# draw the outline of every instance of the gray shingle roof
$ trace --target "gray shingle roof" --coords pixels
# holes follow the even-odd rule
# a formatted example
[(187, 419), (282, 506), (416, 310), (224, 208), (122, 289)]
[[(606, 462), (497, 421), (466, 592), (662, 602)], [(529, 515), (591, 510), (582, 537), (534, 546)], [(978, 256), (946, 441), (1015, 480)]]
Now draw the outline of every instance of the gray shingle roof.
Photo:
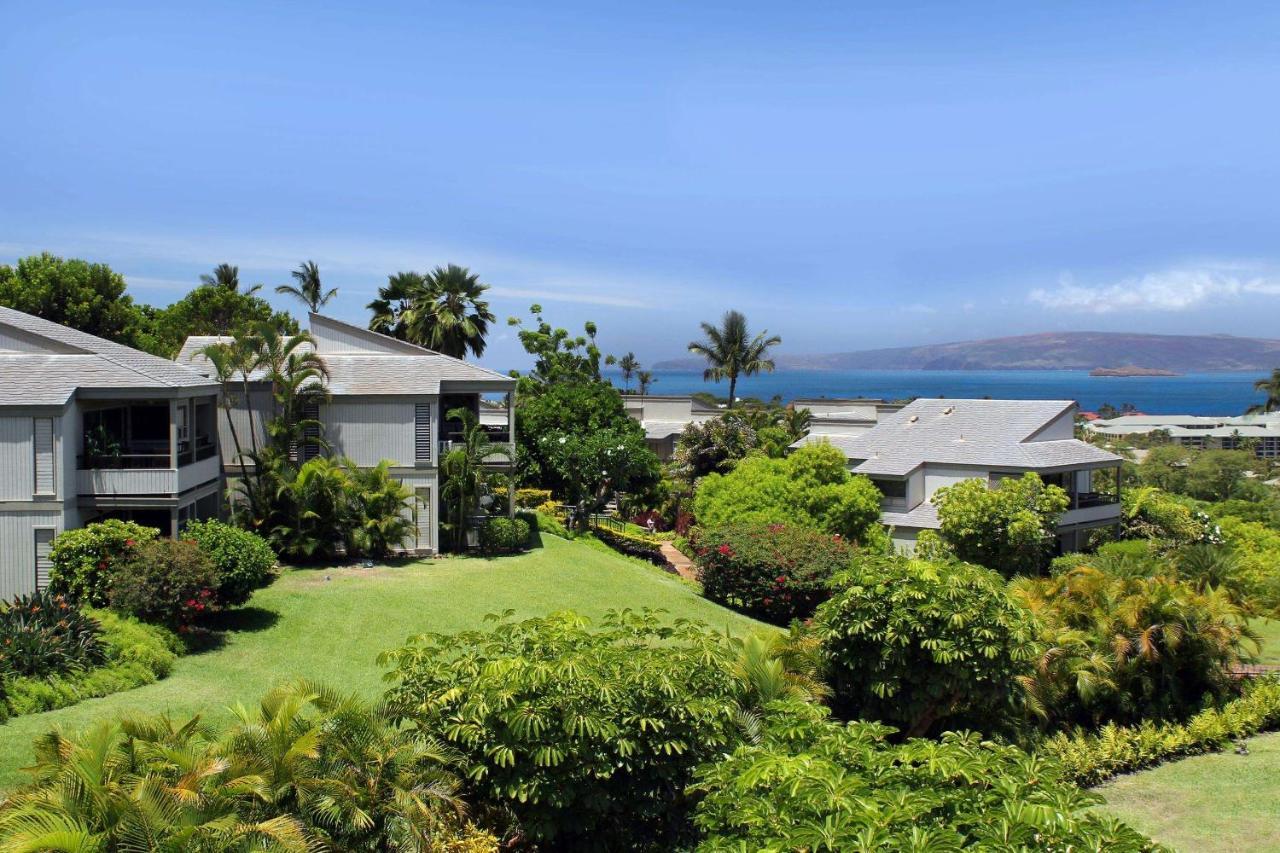
[(0, 405), (56, 405), (64, 403), (80, 388), (104, 388), (142, 391), (172, 388), (199, 388), (213, 385), (206, 377), (166, 359), (146, 353), (8, 308), (0, 307), (0, 325), (27, 335), (55, 343), (62, 352), (7, 352), (0, 355)]
[(963, 465), (997, 468), (1042, 469), (1079, 465), (1119, 463), (1121, 458), (1075, 439), (1035, 440), (1036, 434), (1075, 405), (1068, 401), (929, 399), (917, 400), (897, 412), (886, 415), (876, 427), (861, 433), (845, 436), (822, 435), (810, 437), (809, 441), (828, 441), (857, 463), (852, 470), (871, 475), (904, 476), (925, 463)]
[[(329, 372), (328, 390), (337, 395), (435, 395), (440, 393), (442, 383), (479, 383), (493, 386), (495, 391), (504, 391), (514, 387), (516, 380), (492, 370), (404, 342), (396, 342), (396, 352), (324, 352), (321, 356)], [(231, 341), (229, 337), (207, 336), (192, 336), (185, 341), (177, 357), (177, 361), (203, 373), (211, 373), (211, 367), (202, 350), (211, 344)], [(352, 325), (313, 315), (313, 321), (319, 318), (331, 326), (344, 327), (353, 334), (375, 335)], [(264, 372), (260, 368), (250, 375), (255, 379), (261, 379)]]
[(898, 512), (886, 511), (881, 514), (881, 521), (883, 525), (901, 528), (917, 528), (940, 529), (940, 522), (936, 506), (929, 501), (925, 501), (908, 512)]

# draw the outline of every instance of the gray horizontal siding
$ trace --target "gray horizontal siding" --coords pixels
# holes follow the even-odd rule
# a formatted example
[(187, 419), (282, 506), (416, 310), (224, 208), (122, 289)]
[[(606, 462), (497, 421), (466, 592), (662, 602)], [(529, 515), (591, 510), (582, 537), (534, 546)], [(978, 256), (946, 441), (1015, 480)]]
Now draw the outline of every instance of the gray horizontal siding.
[(59, 532), (64, 529), (62, 513), (43, 511), (19, 511), (15, 512), (0, 512), (0, 599), (9, 599), (16, 595), (34, 592), (36, 585), (36, 550), (35, 529), (40, 528), (52, 528)]
[(0, 417), (0, 500), (32, 500), (34, 484), (33, 418), (21, 417)]
[(370, 466), (387, 459), (404, 466), (414, 465), (415, 403), (412, 399), (388, 401), (337, 398), (321, 406), (321, 419), (325, 427), (324, 437), (330, 444), (333, 454), (351, 458), (357, 465)]

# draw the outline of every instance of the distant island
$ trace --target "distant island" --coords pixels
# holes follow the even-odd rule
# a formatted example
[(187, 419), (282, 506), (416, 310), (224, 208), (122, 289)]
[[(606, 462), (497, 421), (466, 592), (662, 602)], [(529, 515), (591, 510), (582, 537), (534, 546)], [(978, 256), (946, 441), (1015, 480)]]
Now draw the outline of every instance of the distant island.
[(1160, 368), (1149, 368), (1129, 365), (1115, 368), (1101, 367), (1095, 368), (1089, 372), (1089, 376), (1100, 377), (1174, 377), (1183, 375), (1178, 372)]
[[(1267, 371), (1280, 365), (1280, 340), (1216, 335), (1165, 335), (1100, 332), (1054, 332), (971, 341), (829, 354), (803, 355), (778, 351), (774, 357), (779, 369), (843, 370), (1067, 370), (1088, 371), (1111, 365), (1142, 365), (1144, 369), (1176, 372)], [(705, 362), (691, 357), (662, 361), (654, 366), (659, 369), (704, 369)], [(1125, 374), (1147, 376), (1168, 374)]]

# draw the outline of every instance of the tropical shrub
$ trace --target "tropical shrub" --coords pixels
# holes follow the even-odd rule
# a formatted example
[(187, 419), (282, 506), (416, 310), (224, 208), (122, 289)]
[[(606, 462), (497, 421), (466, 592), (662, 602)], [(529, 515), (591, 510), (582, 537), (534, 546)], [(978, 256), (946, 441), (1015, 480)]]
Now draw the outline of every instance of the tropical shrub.
[(157, 540), (137, 549), (129, 559), (115, 569), (109, 593), (109, 605), (112, 610), (184, 631), (199, 619), (213, 611), (218, 605), (216, 594), (220, 579), (213, 563), (194, 542), (187, 540)]
[(841, 725), (826, 719), (820, 707), (788, 703), (772, 705), (759, 741), (739, 746), (724, 760), (700, 768), (692, 792), (702, 795), (694, 819), (705, 836), (698, 851), (946, 851), (965, 849), (1142, 851), (1157, 849), (1148, 839), (1110, 817), (1090, 809), (1103, 798), (1075, 787), (1051, 761), (968, 734), (945, 733), (940, 740), (912, 740), (892, 745), (887, 738), (893, 730), (877, 723), (858, 721)]
[(189, 522), (183, 530), (183, 538), (192, 540), (212, 562), (219, 576), (219, 585), (216, 592), (219, 605), (237, 605), (246, 602), (254, 590), (265, 586), (271, 581), (276, 565), (276, 555), (264, 539), (240, 528), (215, 520)]
[(840, 535), (858, 544), (883, 546), (888, 540), (880, 526), (880, 493), (867, 478), (849, 474), (843, 453), (828, 444), (815, 444), (801, 448), (786, 458), (750, 457), (741, 461), (727, 474), (712, 473), (702, 479), (695, 492), (694, 512), (700, 526), (714, 527), (734, 522), (798, 525)]
[(1193, 509), (1175, 497), (1152, 487), (1125, 490), (1122, 496), (1122, 534), (1124, 538), (1153, 540), (1161, 549), (1203, 542), (1214, 544), (1222, 542), (1220, 532), (1206, 514)]
[(454, 792), (458, 783), (443, 766), (446, 756), (434, 742), (396, 729), (377, 708), (306, 683), (273, 690), (251, 711), (238, 708), (237, 719), (223, 732), (193, 720), (182, 722), (163, 717), (102, 722), (85, 733), (70, 735), (55, 730), (37, 740), (30, 782), (0, 802), (0, 832), (7, 849), (64, 849), (57, 839), (72, 839), (74, 849), (218, 851), (239, 850), (407, 850), (447, 853), (495, 853), (498, 839), (466, 823)]
[(391, 475), (389, 460), (383, 460), (371, 468), (360, 468), (349, 460), (345, 460), (349, 482), (347, 488), (352, 519), (347, 530), (347, 551), (353, 555), (359, 554), (381, 559), (402, 546), (415, 535), (414, 513), (410, 510), (420, 502), (411, 487)]
[(1118, 774), (1136, 771), (1177, 757), (1221, 750), (1236, 740), (1280, 727), (1280, 681), (1267, 677), (1247, 684), (1241, 697), (1202, 711), (1183, 723), (1163, 723), (1147, 720), (1132, 728), (1109, 723), (1094, 731), (1077, 730), (1056, 734), (1039, 745), (1038, 751), (1060, 763), (1070, 779), (1080, 786), (1096, 785)]
[(1131, 722), (1147, 718), (1178, 719), (1200, 710), (1206, 697), (1224, 697), (1234, 688), (1229, 671), (1256, 645), (1241, 612), (1221, 590), (1202, 591), (1173, 577), (1118, 577), (1084, 565), (1050, 578), (1015, 580), (1013, 594), (1037, 616), (1043, 627), (1044, 650), (1034, 670), (1019, 677), (1032, 710), (1049, 725)]
[(710, 473), (726, 473), (740, 460), (746, 457), (759, 443), (756, 430), (743, 419), (738, 417), (722, 416), (699, 423), (690, 423), (677, 438), (672, 458), (672, 467), (675, 475), (689, 483), (693, 483)]
[(155, 540), (159, 533), (155, 528), (145, 527), (132, 522), (112, 519), (93, 523), (78, 529), (68, 530), (56, 536), (51, 545), (50, 589), (96, 607), (106, 606), (112, 570), (118, 564), (129, 559), (135, 549)]
[(516, 490), (515, 499), (517, 507), (527, 509), (536, 509), (536, 508), (552, 499), (552, 493), (550, 489), (527, 488), (521, 488)]
[(959, 559), (987, 567), (1007, 576), (1038, 573), (1046, 566), (1055, 541), (1058, 520), (1070, 503), (1065, 491), (1056, 486), (1044, 484), (1036, 474), (1029, 472), (1018, 478), (1004, 478), (992, 489), (984, 479), (972, 479), (938, 489), (931, 500), (936, 504), (943, 539)]
[(480, 530), (481, 545), (487, 553), (511, 553), (525, 549), (528, 545), (530, 533), (529, 525), (525, 520), (518, 518), (492, 517)]
[(105, 650), (101, 642), (101, 626), (63, 595), (46, 590), (32, 594), (17, 596), (9, 603), (0, 603), (0, 678), (19, 676), (41, 676), (83, 670), (105, 661)]
[(575, 534), (567, 528), (557, 515), (553, 513), (545, 512), (541, 508), (535, 513), (537, 530), (541, 533), (547, 533), (567, 539), (573, 539)]
[(698, 534), (695, 547), (698, 575), (707, 598), (762, 620), (784, 625), (793, 619), (810, 617), (817, 606), (829, 596), (831, 577), (850, 565), (855, 549), (841, 537), (793, 525), (762, 524), (743, 522), (705, 529)]
[(1218, 527), (1222, 536), (1238, 563), (1238, 575), (1257, 613), (1280, 614), (1280, 532), (1260, 522), (1245, 521), (1229, 516), (1220, 518)]
[(736, 740), (737, 683), (731, 675), (732, 648), (713, 630), (682, 620), (660, 627), (653, 613), (611, 612), (598, 627), (571, 612), (518, 622), (500, 621), (493, 629), (452, 635), (426, 634), (381, 657), (394, 682), (386, 697), (396, 716), (409, 722), (409, 731), (439, 736), (459, 754), (458, 771), (476, 802), (513, 811), (531, 842), (559, 849), (624, 849), (642, 840), (655, 848), (670, 849), (684, 838), (691, 802), (683, 792), (696, 766), (723, 753)]
[(168, 675), (183, 647), (178, 638), (165, 629), (105, 610), (90, 610), (85, 615), (100, 626), (99, 643), (103, 651), (103, 660), (88, 668), (38, 676), (9, 677), (5, 680), (8, 708), (15, 715), (43, 712), (75, 704), (86, 699), (108, 695), (152, 683)]
[(922, 736), (959, 723), (988, 730), (1000, 723), (1015, 701), (1015, 677), (1026, 672), (1037, 653), (1035, 623), (1030, 614), (1009, 595), (1001, 578), (989, 569), (956, 561), (933, 563), (904, 557), (858, 554), (849, 570), (833, 578), (833, 597), (818, 607), (812, 626), (820, 640), (834, 694), (833, 706), (841, 717), (880, 720), (901, 727), (908, 737)]

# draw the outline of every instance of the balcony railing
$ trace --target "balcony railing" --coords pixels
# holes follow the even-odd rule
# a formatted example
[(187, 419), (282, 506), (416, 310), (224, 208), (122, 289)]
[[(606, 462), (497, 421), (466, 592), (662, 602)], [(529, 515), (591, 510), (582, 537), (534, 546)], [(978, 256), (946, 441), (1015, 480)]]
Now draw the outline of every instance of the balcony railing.
[(86, 453), (77, 457), (77, 467), (84, 470), (97, 469), (120, 470), (166, 469), (170, 467), (170, 454), (166, 453)]
[(1071, 509), (1078, 509), (1111, 504), (1115, 504), (1119, 502), (1119, 497), (1113, 493), (1101, 492), (1080, 492), (1072, 494)]

